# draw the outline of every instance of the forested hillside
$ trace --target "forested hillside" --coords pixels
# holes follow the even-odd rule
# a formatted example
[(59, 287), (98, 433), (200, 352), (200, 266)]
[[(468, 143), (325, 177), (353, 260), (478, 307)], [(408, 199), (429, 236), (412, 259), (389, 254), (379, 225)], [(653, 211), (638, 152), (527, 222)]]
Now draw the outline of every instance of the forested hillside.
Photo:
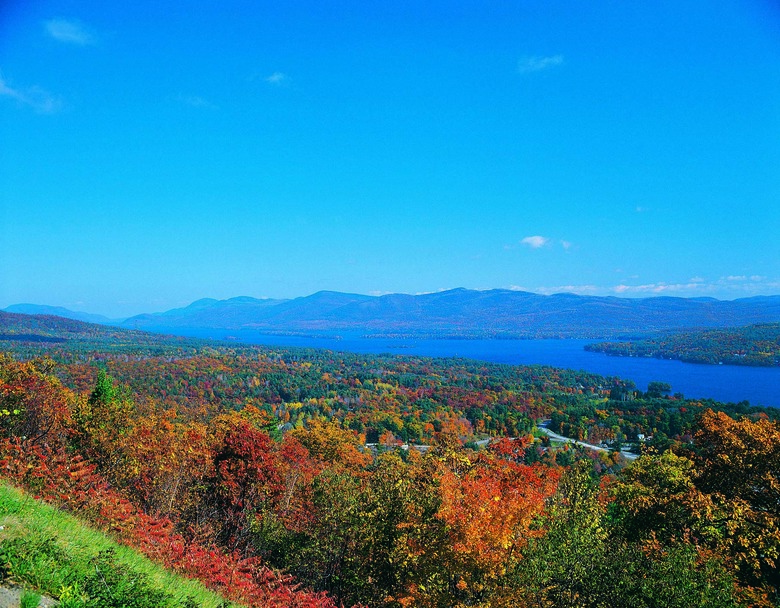
[[(778, 410), (695, 401), (668, 395), (660, 382), (641, 393), (628, 381), (551, 368), (495, 365), (463, 360), (362, 356), (314, 350), (252, 347), (97, 331), (85, 324), (15, 317), (3, 319), (7, 354), (0, 358), (0, 476), (62, 508), (74, 512), (168, 567), (200, 580), (242, 605), (273, 606), (771, 606), (777, 602), (780, 537), (780, 482), (774, 463), (780, 461)], [(544, 419), (557, 432), (612, 448), (598, 453), (550, 442), (536, 427)], [(616, 449), (628, 446), (645, 454), (630, 465)]]
[(639, 340), (623, 342), (603, 342), (586, 346), (586, 350), (620, 356), (652, 357), (679, 360), (694, 363), (743, 365), (752, 366), (780, 366), (780, 323), (769, 323), (731, 329), (717, 329), (675, 333)]

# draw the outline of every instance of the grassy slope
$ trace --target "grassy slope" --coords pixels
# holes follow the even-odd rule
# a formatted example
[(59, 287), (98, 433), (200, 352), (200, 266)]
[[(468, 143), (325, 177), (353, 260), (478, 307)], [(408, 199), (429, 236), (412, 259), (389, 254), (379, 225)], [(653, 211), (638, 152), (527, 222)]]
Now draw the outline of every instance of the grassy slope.
[[(4, 482), (0, 483), (0, 555), (7, 553), (0, 564), (0, 575), (4, 570), (8, 579), (25, 587), (55, 597), (60, 597), (66, 588), (74, 589), (74, 583), (81, 587), (80, 582), (86, 578), (93, 567), (89, 562), (101, 551), (112, 548), (115, 552), (115, 560), (122, 570), (146, 574), (151, 587), (171, 595), (181, 606), (189, 595), (197, 606), (213, 608), (223, 605), (224, 599), (209, 591), (199, 582), (178, 576), (153, 563), (135, 551), (116, 543), (103, 534), (90, 528), (72, 516), (34, 499)], [(8, 552), (3, 552), (3, 547), (19, 546), (20, 541), (23, 551), (16, 550), (13, 558), (8, 561)]]

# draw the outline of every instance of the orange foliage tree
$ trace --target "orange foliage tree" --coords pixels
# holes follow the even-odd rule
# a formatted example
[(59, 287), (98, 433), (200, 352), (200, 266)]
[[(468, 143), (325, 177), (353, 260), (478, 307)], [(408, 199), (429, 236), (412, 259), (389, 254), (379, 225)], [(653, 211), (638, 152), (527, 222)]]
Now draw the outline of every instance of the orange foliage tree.
[(513, 561), (520, 558), (520, 552), (530, 538), (544, 533), (531, 525), (544, 510), (546, 501), (555, 491), (558, 478), (558, 472), (547, 467), (523, 465), (491, 454), (481, 453), (471, 461), (464, 461), (455, 467), (448, 467), (440, 473), (441, 506), (437, 515), (446, 525), (451, 542), (453, 557), (458, 562), (457, 585), (462, 599), (486, 597), (500, 579), (505, 576)]

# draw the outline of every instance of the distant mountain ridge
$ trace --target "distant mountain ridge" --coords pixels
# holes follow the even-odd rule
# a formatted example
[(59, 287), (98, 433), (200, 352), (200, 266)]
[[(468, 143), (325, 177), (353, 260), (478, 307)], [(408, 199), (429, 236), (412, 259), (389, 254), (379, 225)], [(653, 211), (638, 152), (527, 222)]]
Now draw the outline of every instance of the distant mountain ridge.
[(117, 324), (121, 322), (121, 319), (111, 319), (102, 315), (75, 311), (59, 306), (38, 305), (34, 304), (23, 303), (9, 306), (3, 310), (4, 312), (20, 314), (35, 315), (45, 315), (54, 316), (81, 321), (89, 323), (104, 324)]
[(9, 306), (7, 312), (54, 315), (77, 320), (155, 332), (182, 333), (195, 329), (223, 330), (229, 332), (248, 330), (279, 334), (393, 336), (482, 338), (601, 338), (645, 335), (653, 332), (697, 328), (725, 328), (780, 321), (780, 296), (758, 296), (730, 301), (711, 298), (688, 298), (658, 297), (638, 299), (604, 296), (583, 296), (567, 293), (546, 296), (528, 292), (498, 289), (482, 291), (459, 288), (446, 291), (417, 295), (395, 294), (376, 296), (327, 291), (293, 299), (264, 299), (242, 296), (221, 300), (206, 298), (198, 300), (185, 307), (134, 316), (124, 320), (111, 320), (104, 316), (75, 312), (59, 307), (24, 304)]
[(458, 289), (419, 295), (397, 294), (374, 296), (328, 291), (288, 300), (240, 297), (223, 300), (201, 299), (188, 306), (159, 313), (138, 315), (121, 322), (122, 327), (152, 331), (178, 332), (190, 329), (253, 330), (264, 332), (338, 335), (343, 333), (379, 336), (399, 335), (425, 337), (580, 337), (595, 338), (691, 328), (737, 327), (751, 324), (780, 321), (780, 296), (763, 296), (727, 301), (710, 298), (685, 298), (659, 297), (639, 299), (578, 295), (567, 293), (546, 296), (527, 292), (497, 289), (482, 291)]

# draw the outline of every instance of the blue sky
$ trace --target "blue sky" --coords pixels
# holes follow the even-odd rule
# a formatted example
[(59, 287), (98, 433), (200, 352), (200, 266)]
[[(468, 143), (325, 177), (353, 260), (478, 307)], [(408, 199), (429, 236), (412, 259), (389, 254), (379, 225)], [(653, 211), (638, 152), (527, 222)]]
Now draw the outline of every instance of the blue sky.
[(294, 297), (325, 289), (363, 293), (417, 293), (457, 287), (632, 296), (673, 295), (730, 298), (780, 293), (780, 10), (769, 0), (702, 2), (281, 2), (137, 2), (5, 0), (0, 17), (0, 307), (25, 301), (119, 316), (169, 309), (203, 297)]

